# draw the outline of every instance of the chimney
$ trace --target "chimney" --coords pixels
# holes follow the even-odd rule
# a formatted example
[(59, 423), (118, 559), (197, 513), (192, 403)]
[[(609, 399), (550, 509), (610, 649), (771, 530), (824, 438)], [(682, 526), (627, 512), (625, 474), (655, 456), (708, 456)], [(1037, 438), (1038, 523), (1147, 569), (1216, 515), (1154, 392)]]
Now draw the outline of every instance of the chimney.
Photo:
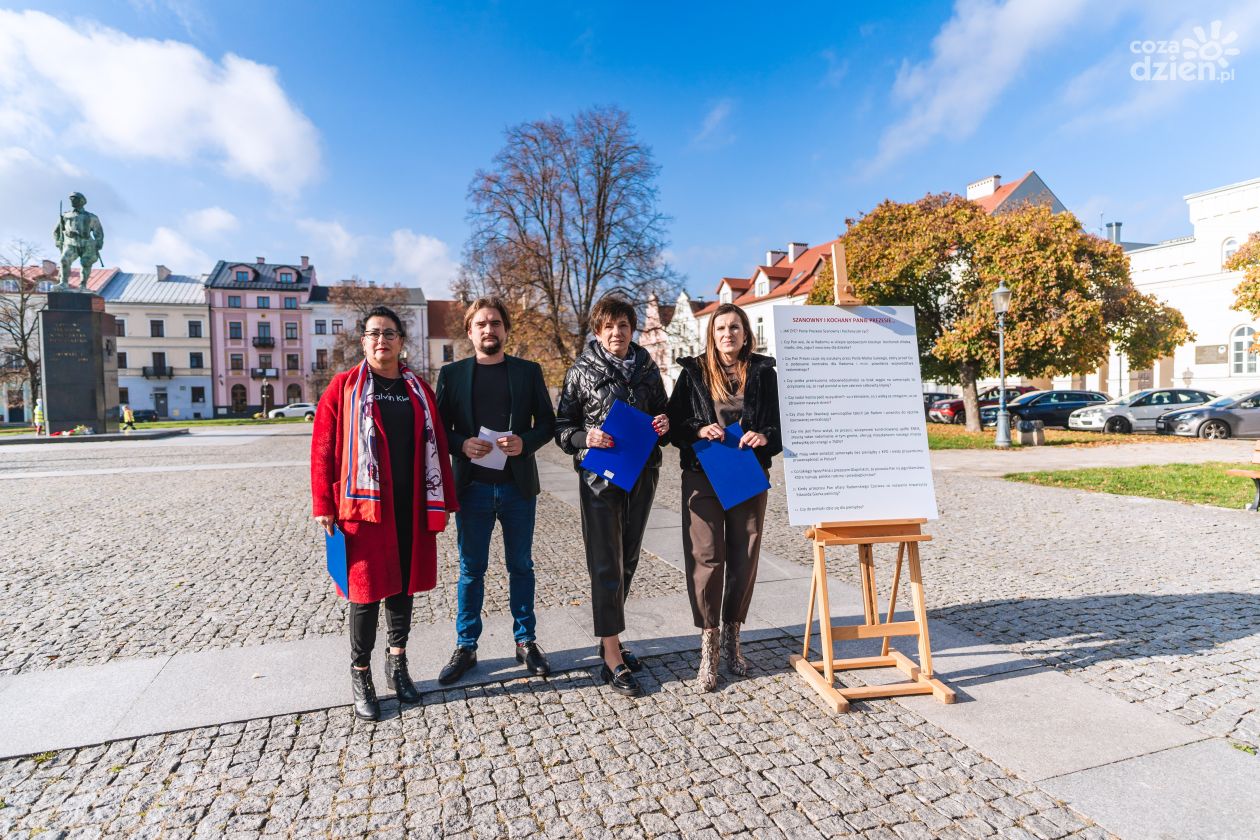
[(171, 275), (170, 269), (164, 265), (159, 264), (156, 266), (158, 279), (160, 281), (167, 280)]
[(266, 264), (266, 258), (262, 256), (258, 256), (256, 259), (256, 263), (261, 266)]
[(807, 243), (797, 242), (791, 242), (788, 247), (788, 260), (791, 262), (795, 262), (809, 247)]
[(787, 252), (782, 250), (770, 250), (766, 252), (766, 262), (763, 264), (768, 267), (773, 267), (778, 260), (779, 259), (787, 256)]
[(302, 270), (306, 270), (309, 269), (310, 265), (309, 257), (304, 255), (300, 257), (300, 261)]
[(996, 174), (971, 183), (967, 185), (966, 196), (967, 200), (974, 200), (992, 195), (1000, 186), (1001, 176)]
[(1122, 243), (1121, 230), (1122, 223), (1118, 221), (1114, 223), (1114, 237), (1110, 240), (1118, 244)]
[(58, 264), (50, 260), (44, 259), (41, 266), (43, 275), (49, 277), (55, 277), (58, 273)]

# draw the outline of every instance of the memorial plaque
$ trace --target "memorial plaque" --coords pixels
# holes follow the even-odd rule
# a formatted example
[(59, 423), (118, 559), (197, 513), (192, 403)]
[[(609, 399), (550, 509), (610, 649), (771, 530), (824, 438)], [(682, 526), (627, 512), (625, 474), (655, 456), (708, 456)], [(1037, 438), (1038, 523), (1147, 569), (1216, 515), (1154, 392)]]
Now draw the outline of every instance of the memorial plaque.
[(105, 313), (103, 300), (99, 296), (73, 292), (49, 292), (47, 306), (40, 314), (40, 337), (43, 403), (49, 432), (67, 431), (81, 425), (90, 427), (97, 433), (118, 431), (118, 384), (115, 340), (116, 328), (114, 317)]
[(790, 523), (794, 525), (870, 520), (938, 517), (931, 472), (913, 307), (885, 307), (775, 306), (774, 313), (781, 416)]
[(1228, 362), (1228, 358), (1227, 345), (1219, 344), (1211, 345), (1197, 345), (1195, 348), (1195, 364), (1224, 364)]

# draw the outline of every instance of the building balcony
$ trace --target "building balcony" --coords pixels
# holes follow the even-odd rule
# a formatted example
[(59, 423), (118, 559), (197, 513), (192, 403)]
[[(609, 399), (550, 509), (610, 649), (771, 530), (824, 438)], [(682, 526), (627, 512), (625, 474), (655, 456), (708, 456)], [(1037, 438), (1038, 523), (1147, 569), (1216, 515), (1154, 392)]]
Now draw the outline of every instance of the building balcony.
[(146, 366), (142, 368), (142, 376), (147, 379), (152, 378), (172, 378), (174, 374), (174, 368), (167, 366)]
[(255, 336), (252, 340), (252, 345), (256, 348), (271, 348), (275, 346), (275, 338), (271, 336)]
[(272, 367), (274, 368), (251, 368), (250, 371), (251, 378), (257, 379), (278, 378), (279, 374), (279, 369)]
[(329, 369), (329, 365), (326, 363), (315, 362), (311, 362), (310, 364), (312, 373), (327, 371)]

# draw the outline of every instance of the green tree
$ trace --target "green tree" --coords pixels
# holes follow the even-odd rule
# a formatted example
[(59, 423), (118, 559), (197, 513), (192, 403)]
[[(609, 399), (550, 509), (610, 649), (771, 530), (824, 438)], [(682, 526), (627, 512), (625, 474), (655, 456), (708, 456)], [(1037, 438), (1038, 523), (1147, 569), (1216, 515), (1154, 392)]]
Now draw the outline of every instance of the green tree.
[[(1129, 279), (1127, 259), (1120, 246), (1084, 232), (1075, 216), (1032, 204), (992, 217), (972, 202), (952, 194), (937, 194), (912, 203), (885, 201), (859, 220), (851, 220), (844, 238), (850, 279), (858, 297), (872, 304), (915, 306), (922, 371), (927, 379), (961, 383), (968, 428), (980, 429), (976, 380), (996, 372), (997, 344), (991, 294), (1003, 279), (1012, 292), (1006, 332), (1008, 371), (1030, 377), (1053, 376), (1095, 370), (1106, 358), (1112, 344), (1129, 357), (1131, 366), (1144, 367), (1193, 337), (1179, 312), (1136, 290)], [(831, 292), (829, 287), (815, 296), (829, 303)]]
[[(1234, 288), (1235, 300), (1232, 309), (1249, 312), (1253, 318), (1260, 317), (1260, 232), (1251, 234), (1247, 242), (1225, 262), (1225, 269), (1244, 272), (1244, 279)], [(1260, 349), (1260, 332), (1251, 349)]]

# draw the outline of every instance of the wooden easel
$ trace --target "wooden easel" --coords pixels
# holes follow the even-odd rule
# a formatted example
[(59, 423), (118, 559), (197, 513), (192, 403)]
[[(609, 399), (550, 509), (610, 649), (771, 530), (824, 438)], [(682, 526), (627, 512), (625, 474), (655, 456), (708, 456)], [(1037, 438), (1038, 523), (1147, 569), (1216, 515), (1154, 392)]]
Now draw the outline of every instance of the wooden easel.
[[(848, 711), (851, 701), (933, 693), (944, 704), (955, 702), (955, 692), (934, 676), (918, 544), (932, 539), (920, 529), (926, 518), (820, 523), (806, 530), (805, 537), (813, 542), (814, 560), (807, 611), (802, 654), (789, 656), (789, 662), (836, 713)], [(858, 550), (865, 623), (857, 625), (831, 625), (825, 550), (832, 545), (854, 545)], [(898, 543), (898, 550), (886, 622), (880, 622), (874, 564), (874, 545)], [(895, 667), (908, 677), (907, 681), (886, 685), (836, 688), (835, 671)], [(843, 246), (833, 246), (832, 262), (835, 281), (834, 298), (838, 306), (861, 305), (848, 282)], [(834, 658), (836, 641), (882, 637), (881, 655), (844, 659)], [(893, 621), (904, 559), (908, 564), (914, 621)], [(889, 647), (892, 636), (917, 636), (919, 663)], [(822, 651), (821, 661), (809, 661), (815, 604), (819, 607), (819, 633)]]

